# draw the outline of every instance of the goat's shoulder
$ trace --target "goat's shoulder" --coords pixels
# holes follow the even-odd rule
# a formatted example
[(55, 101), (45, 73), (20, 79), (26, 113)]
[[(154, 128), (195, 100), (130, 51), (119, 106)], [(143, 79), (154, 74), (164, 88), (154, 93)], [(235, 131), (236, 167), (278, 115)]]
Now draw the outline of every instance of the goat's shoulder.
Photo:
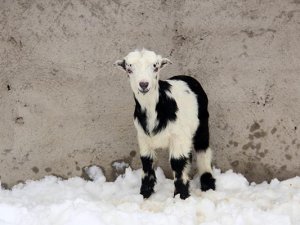
[(200, 103), (203, 104), (207, 105), (208, 100), (205, 92), (200, 83), (194, 78), (190, 76), (182, 75), (178, 75), (170, 78), (168, 80), (172, 82), (180, 81), (178, 82), (184, 82), (189, 89), (197, 96), (198, 102), (202, 102)]

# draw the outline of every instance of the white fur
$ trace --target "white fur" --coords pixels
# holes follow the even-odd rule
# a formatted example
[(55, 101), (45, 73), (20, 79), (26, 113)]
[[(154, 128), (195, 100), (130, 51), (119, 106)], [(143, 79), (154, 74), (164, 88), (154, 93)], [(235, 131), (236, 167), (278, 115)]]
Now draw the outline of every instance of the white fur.
[(160, 66), (159, 65), (163, 60), (161, 56), (160, 55), (156, 55), (153, 51), (149, 51), (144, 49), (140, 51), (137, 50), (130, 53), (124, 58), (127, 64), (127, 68), (131, 70), (133, 74), (129, 74), (131, 87), (135, 95), (141, 95), (142, 93), (140, 92), (139, 83), (142, 82), (148, 82), (149, 84), (148, 88), (150, 92), (154, 92), (157, 88), (157, 82), (159, 74), (159, 70), (158, 72), (154, 72), (154, 65)]
[(207, 148), (206, 150), (202, 152), (198, 152), (197, 155), (197, 164), (200, 177), (203, 173), (207, 172), (212, 173), (211, 163), (212, 159), (212, 152), (210, 148)]
[(184, 184), (186, 184), (189, 180), (189, 174), (191, 166), (191, 165), (188, 161), (188, 163), (185, 167), (182, 173), (182, 179)]

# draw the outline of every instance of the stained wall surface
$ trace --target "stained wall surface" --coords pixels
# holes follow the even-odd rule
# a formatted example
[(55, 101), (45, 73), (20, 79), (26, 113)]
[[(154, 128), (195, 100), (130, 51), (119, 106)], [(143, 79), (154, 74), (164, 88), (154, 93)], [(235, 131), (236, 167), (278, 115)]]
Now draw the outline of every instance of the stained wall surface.
[[(0, 173), (2, 185), (9, 186), (28, 179), (38, 179), (51, 174), (67, 177), (82, 175), (82, 167), (94, 164), (101, 166), (110, 180), (120, 173), (113, 162), (125, 162), (135, 168), (140, 166), (136, 134), (132, 121), (134, 103), (127, 77), (112, 66), (113, 62), (136, 48), (146, 47), (171, 59), (174, 63), (162, 72), (161, 79), (177, 74), (187, 74), (195, 77), (201, 82), (209, 97), (211, 145), (214, 150), (214, 164), (224, 171), (231, 168), (246, 175), (249, 180), (258, 182), (276, 177), (282, 179), (300, 175), (300, 43), (300, 0), (228, 0), (173, 0), (136, 1), (130, 0), (44, 0), (0, 0)], [(167, 151), (158, 151), (158, 165), (170, 174)]]

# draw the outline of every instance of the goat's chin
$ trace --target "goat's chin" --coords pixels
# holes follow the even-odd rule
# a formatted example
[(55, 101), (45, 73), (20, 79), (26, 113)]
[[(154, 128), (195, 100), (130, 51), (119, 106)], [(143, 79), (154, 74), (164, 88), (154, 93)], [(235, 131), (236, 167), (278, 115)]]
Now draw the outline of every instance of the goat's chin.
[(145, 89), (147, 90), (138, 90), (138, 92), (144, 95), (148, 93), (150, 89)]

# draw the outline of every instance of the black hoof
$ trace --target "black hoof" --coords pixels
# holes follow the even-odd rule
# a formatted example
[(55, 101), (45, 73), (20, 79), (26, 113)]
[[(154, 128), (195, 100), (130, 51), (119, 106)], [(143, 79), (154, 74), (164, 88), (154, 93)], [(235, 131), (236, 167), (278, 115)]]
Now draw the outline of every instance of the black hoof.
[(154, 188), (152, 187), (147, 186), (143, 185), (142, 185), (140, 190), (140, 194), (146, 199), (150, 197), (154, 192)]
[(178, 194), (179, 194), (181, 199), (184, 200), (189, 197), (190, 197), (190, 196), (189, 192), (184, 192), (180, 193), (175, 191), (174, 196), (174, 197)]
[(200, 179), (201, 186), (201, 190), (204, 191), (211, 190), (209, 189), (215, 190), (215, 180), (212, 175), (212, 174), (207, 172), (203, 174)]
[(182, 180), (178, 180), (174, 182), (175, 184), (174, 198), (178, 193), (180, 196), (180, 198), (184, 200), (190, 196), (189, 189), (189, 182), (188, 182), (185, 184), (182, 183)]

